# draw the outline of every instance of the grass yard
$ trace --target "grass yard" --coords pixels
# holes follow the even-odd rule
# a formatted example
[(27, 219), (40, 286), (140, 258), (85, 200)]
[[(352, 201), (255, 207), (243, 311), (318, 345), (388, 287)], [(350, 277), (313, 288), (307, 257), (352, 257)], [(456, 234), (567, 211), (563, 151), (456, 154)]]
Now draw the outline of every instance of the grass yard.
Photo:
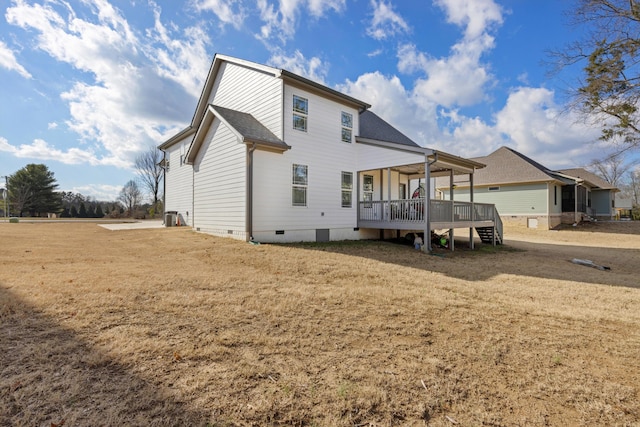
[[(212, 426), (389, 426), (400, 425), (463, 426), (573, 426), (640, 426), (640, 223), (602, 223), (556, 231), (506, 228), (506, 245), (495, 250), (443, 252), (438, 256), (425, 255), (408, 247), (381, 242), (289, 245), (253, 245), (196, 233), (186, 228), (110, 231), (91, 223), (0, 223), (0, 426), (145, 426), (149, 425)], [(573, 258), (589, 259), (612, 268), (609, 272), (570, 263)]]

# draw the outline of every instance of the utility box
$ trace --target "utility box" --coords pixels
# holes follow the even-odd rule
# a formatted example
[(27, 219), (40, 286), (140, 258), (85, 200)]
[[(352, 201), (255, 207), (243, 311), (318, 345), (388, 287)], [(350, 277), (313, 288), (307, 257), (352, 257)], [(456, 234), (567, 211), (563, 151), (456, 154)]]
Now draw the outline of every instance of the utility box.
[(176, 226), (177, 216), (177, 211), (167, 211), (165, 214), (165, 226), (167, 227), (171, 227)]

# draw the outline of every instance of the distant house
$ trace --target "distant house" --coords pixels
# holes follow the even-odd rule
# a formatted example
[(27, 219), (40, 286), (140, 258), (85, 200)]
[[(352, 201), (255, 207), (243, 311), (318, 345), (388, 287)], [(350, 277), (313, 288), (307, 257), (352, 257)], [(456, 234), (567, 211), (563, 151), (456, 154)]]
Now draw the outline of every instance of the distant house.
[(181, 224), (202, 232), (244, 240), (270, 242), (319, 241), (392, 237), (411, 230), (427, 233), (436, 228), (489, 228), (494, 239), (501, 238), (495, 226), (499, 218), (493, 205), (477, 205), (477, 215), (459, 215), (461, 211), (471, 212), (471, 204), (464, 203), (425, 202), (424, 196), (412, 198), (410, 185), (425, 184), (429, 195), (432, 175), (472, 176), (483, 164), (420, 146), (369, 110), (370, 106), (364, 102), (287, 71), (223, 55), (216, 55), (214, 59), (190, 125), (160, 145), (164, 152), (165, 180), (165, 210), (176, 212)]
[(615, 193), (615, 215), (616, 219), (631, 219), (632, 217), (633, 205), (633, 201), (631, 197), (626, 197), (621, 195), (621, 193)]
[[(555, 171), (516, 151), (507, 147), (502, 147), (487, 156), (471, 159), (487, 166), (474, 174), (474, 201), (495, 204), (503, 220), (520, 223), (533, 228), (552, 228), (562, 223), (575, 223), (587, 218), (608, 219), (615, 217), (614, 196), (618, 189), (610, 185), (593, 173), (578, 168)], [(454, 180), (454, 200), (469, 200), (470, 181)], [(437, 179), (436, 186), (442, 198), (449, 198), (447, 180)]]

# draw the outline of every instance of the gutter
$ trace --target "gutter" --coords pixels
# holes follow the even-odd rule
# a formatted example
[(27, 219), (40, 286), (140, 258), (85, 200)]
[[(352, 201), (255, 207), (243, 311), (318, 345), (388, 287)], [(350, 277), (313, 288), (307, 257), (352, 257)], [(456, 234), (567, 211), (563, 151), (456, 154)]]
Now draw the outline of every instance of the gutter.
[(246, 241), (254, 241), (253, 234), (253, 154), (257, 147), (257, 145), (254, 141), (251, 146), (247, 148), (246, 183), (247, 206), (246, 209), (246, 223), (245, 227), (247, 231)]

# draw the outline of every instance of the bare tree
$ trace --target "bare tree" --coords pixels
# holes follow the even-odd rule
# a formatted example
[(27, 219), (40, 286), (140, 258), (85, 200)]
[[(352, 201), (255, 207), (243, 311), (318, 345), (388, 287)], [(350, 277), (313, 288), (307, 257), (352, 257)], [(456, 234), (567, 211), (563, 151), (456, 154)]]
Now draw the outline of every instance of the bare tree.
[(624, 158), (623, 153), (617, 153), (601, 160), (593, 160), (591, 164), (587, 168), (601, 177), (610, 184), (617, 187), (621, 182), (624, 176), (637, 162), (632, 161), (630, 162), (624, 163)]
[(160, 196), (160, 192), (162, 181), (164, 177), (164, 170), (160, 165), (163, 155), (161, 151), (151, 144), (147, 149), (135, 159), (135, 166), (139, 176), (140, 181), (144, 189), (152, 196), (154, 208), (157, 207)]
[(133, 214), (134, 210), (140, 203), (142, 199), (142, 193), (139, 188), (135, 180), (129, 180), (125, 185), (120, 192), (117, 201), (121, 202), (128, 211), (129, 216)]

